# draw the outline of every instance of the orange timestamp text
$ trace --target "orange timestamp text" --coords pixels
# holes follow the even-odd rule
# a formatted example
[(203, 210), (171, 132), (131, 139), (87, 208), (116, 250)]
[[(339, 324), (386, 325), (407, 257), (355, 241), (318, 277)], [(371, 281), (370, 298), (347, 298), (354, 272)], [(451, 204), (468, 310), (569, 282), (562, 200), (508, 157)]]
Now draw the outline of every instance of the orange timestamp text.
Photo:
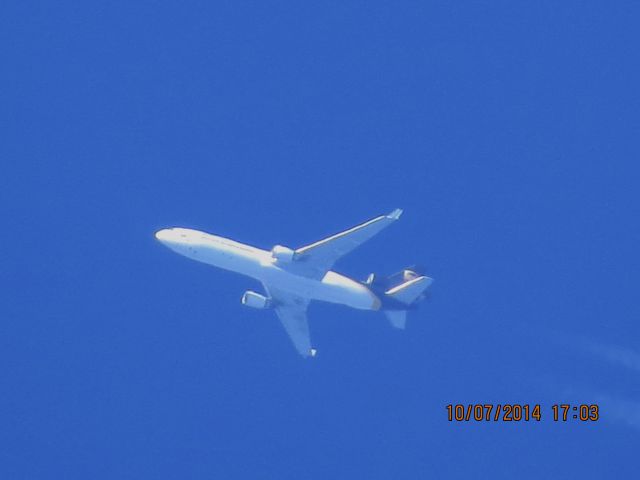
[[(495, 404), (491, 403), (483, 404), (446, 404), (447, 420), (451, 422), (468, 422), (472, 421), (479, 422), (501, 422), (540, 421), (543, 417), (543, 409), (540, 404)], [(566, 422), (572, 420), (587, 422), (600, 420), (599, 406), (595, 404), (555, 404), (550, 407), (552, 421)]]

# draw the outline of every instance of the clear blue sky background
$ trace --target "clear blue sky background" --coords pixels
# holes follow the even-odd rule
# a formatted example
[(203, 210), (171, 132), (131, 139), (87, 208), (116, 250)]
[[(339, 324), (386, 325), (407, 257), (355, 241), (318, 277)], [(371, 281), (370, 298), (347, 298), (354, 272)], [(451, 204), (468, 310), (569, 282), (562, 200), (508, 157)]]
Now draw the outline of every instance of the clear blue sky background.
[[(419, 478), (635, 478), (640, 438), (640, 308), (638, 304), (639, 6), (634, 2), (244, 2), (144, 2), (5, 2), (0, 9), (0, 131), (2, 247), (0, 255), (0, 477), (4, 479)], [(273, 313), (244, 309), (238, 300), (246, 288), (260, 288), (253, 281), (178, 257), (153, 240), (154, 230), (177, 225), (198, 228), (266, 248), (278, 243), (298, 247), (398, 206), (406, 209), (402, 220), (338, 264), (338, 270), (361, 279), (371, 272), (390, 273), (418, 261), (436, 278), (432, 300), (413, 317), (406, 333), (392, 330), (381, 315), (314, 303), (308, 313), (319, 358), (308, 362), (297, 356)], [(542, 403), (544, 419), (539, 423), (447, 423), (445, 405), (458, 402)], [(602, 419), (598, 424), (553, 423), (549, 405), (560, 402), (600, 402)]]

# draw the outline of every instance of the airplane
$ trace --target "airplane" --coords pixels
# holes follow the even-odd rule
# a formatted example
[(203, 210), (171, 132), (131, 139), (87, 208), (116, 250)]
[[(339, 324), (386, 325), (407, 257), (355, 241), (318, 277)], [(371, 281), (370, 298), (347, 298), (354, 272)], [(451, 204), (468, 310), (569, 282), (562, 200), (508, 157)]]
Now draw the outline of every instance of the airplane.
[(339, 304), (362, 310), (383, 310), (393, 328), (405, 329), (407, 312), (412, 309), (425, 297), (433, 279), (425, 275), (416, 267), (410, 267), (383, 279), (371, 273), (365, 281), (357, 281), (331, 270), (336, 261), (399, 219), (402, 213), (402, 209), (397, 209), (386, 215), (382, 215), (342, 232), (294, 250), (278, 244), (268, 251), (204, 232), (185, 228), (171, 228), (159, 230), (155, 234), (156, 239), (172, 250), (191, 259), (248, 276), (262, 282), (266, 295), (249, 290), (244, 293), (241, 299), (243, 305), (258, 309), (274, 309), (298, 353), (304, 357), (316, 357), (317, 351), (311, 344), (306, 312), (310, 301), (315, 300)]

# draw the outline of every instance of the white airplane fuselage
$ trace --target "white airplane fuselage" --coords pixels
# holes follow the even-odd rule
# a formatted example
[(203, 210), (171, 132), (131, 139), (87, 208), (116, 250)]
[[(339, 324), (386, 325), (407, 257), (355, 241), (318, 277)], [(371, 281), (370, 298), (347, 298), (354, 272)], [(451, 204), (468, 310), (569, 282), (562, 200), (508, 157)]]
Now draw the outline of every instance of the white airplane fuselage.
[(270, 286), (310, 300), (319, 300), (365, 310), (379, 310), (381, 303), (380, 299), (366, 286), (336, 272), (329, 271), (319, 280), (298, 275), (284, 268), (273, 256), (271, 252), (196, 230), (181, 228), (159, 230), (155, 235), (159, 241), (177, 253), (197, 261), (248, 276)]

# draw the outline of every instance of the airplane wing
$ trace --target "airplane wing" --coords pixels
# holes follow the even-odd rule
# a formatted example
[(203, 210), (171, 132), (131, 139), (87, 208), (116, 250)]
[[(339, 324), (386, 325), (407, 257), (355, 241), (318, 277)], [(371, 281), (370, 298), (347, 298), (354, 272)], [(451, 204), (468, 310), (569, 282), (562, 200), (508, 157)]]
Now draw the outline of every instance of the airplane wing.
[(282, 324), (293, 343), (297, 351), (304, 357), (315, 356), (316, 350), (311, 347), (309, 330), (306, 312), (310, 300), (264, 285), (273, 302), (274, 308)]
[(371, 238), (398, 219), (402, 213), (402, 209), (397, 209), (387, 215), (383, 215), (370, 220), (362, 224), (314, 243), (295, 250), (295, 261), (293, 267), (300, 273), (313, 278), (321, 279), (337, 260)]

